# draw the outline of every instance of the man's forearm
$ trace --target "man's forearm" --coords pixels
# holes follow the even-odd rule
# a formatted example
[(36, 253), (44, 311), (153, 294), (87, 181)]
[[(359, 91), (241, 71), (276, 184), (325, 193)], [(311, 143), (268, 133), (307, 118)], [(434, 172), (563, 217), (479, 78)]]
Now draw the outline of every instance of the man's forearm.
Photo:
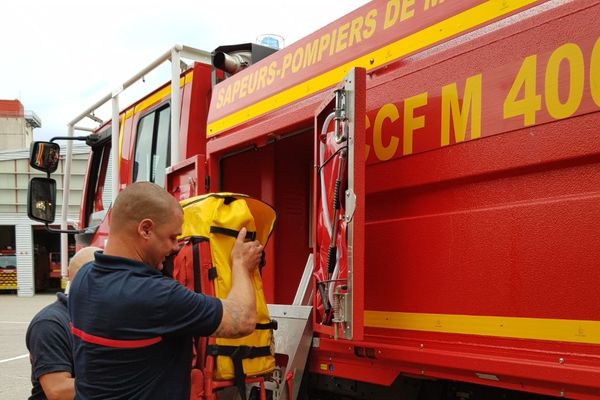
[(39, 381), (43, 391), (48, 400), (73, 400), (75, 397), (75, 380), (72, 378), (70, 373), (64, 372), (54, 372), (56, 373), (51, 373), (40, 376)]
[(254, 287), (249, 272), (241, 267), (234, 265), (232, 268), (232, 286), (227, 298), (222, 299), (223, 309), (223, 321), (213, 336), (222, 337), (228, 337), (232, 338), (245, 336), (249, 334), (254, 330), (256, 323), (256, 297)]

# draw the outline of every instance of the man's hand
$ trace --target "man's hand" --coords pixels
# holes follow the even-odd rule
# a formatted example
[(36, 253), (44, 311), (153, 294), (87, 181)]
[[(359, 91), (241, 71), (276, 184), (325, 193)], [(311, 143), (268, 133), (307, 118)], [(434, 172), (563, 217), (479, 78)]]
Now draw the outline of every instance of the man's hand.
[(237, 266), (242, 267), (246, 270), (251, 273), (256, 269), (261, 259), (263, 248), (259, 241), (245, 242), (245, 237), (247, 232), (247, 228), (242, 228), (237, 237), (236, 242), (232, 250), (232, 268)]
[(247, 232), (246, 228), (242, 228), (239, 233), (231, 253), (232, 261), (232, 286), (227, 298), (221, 300), (223, 307), (223, 314), (221, 322), (218, 328), (211, 336), (227, 338), (238, 338), (248, 335), (254, 331), (256, 324), (256, 297), (251, 277), (260, 262), (263, 248), (258, 241), (246, 242), (244, 240)]

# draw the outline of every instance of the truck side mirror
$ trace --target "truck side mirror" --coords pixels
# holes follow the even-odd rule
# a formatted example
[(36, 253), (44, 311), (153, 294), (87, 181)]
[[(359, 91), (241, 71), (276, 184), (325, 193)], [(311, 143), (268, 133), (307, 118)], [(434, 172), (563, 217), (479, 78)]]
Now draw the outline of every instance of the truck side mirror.
[(49, 174), (55, 172), (58, 166), (60, 155), (60, 147), (58, 144), (51, 142), (47, 142), (35, 141), (37, 142), (32, 142), (30, 150), (30, 166), (35, 169), (45, 172)]
[(29, 182), (27, 207), (28, 211), (28, 217), (33, 220), (48, 224), (54, 222), (55, 218), (56, 205), (55, 201), (56, 197), (56, 180), (49, 178), (34, 177)]

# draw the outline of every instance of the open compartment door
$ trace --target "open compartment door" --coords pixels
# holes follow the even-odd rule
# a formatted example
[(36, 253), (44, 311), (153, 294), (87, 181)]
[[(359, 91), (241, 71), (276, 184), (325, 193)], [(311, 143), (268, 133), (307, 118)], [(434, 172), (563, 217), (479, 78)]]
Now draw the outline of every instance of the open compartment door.
[(364, 265), (365, 179), (365, 142), (366, 74), (363, 68), (353, 68), (336, 88), (326, 93), (325, 99), (315, 113), (315, 158), (313, 209), (314, 213), (313, 232), (314, 266), (313, 272), (314, 296), (313, 331), (330, 335), (336, 339), (363, 340), (364, 290)]

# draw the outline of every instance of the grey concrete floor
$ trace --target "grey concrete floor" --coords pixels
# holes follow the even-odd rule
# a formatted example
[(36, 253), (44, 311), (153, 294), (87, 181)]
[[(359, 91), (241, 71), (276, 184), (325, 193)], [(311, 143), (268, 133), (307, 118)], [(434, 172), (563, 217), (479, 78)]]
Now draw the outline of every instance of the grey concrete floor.
[(55, 300), (57, 296), (53, 293), (37, 294), (32, 297), (19, 297), (15, 294), (9, 293), (0, 293), (0, 400), (24, 400), (29, 397), (31, 388), (30, 376), (31, 372), (28, 352), (25, 343), (25, 335), (29, 322), (38, 311)]

